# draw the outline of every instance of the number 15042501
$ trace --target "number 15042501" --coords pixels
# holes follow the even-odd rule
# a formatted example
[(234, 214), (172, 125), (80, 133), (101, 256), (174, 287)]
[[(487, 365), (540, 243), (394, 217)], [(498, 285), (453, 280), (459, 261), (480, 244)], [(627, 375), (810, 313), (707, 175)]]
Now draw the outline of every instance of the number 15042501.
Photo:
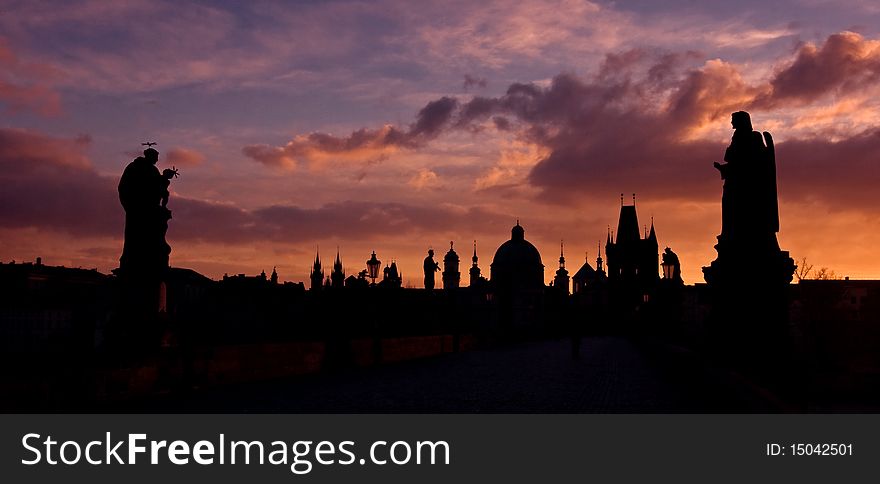
[(836, 443), (801, 443), (781, 444), (771, 443), (766, 445), (766, 455), (771, 456), (782, 456), (786, 455), (803, 456), (853, 456), (853, 448), (852, 444)]

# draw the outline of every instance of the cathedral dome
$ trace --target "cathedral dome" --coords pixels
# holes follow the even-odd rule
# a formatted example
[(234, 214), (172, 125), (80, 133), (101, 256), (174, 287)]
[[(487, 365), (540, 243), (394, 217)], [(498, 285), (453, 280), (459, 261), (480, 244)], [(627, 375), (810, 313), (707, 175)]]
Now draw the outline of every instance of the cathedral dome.
[(491, 280), (501, 283), (514, 282), (518, 285), (528, 285), (543, 286), (543, 265), (539, 251), (529, 242), (524, 237), (524, 230), (518, 223), (511, 231), (511, 240), (503, 243), (496, 251), (491, 266)]

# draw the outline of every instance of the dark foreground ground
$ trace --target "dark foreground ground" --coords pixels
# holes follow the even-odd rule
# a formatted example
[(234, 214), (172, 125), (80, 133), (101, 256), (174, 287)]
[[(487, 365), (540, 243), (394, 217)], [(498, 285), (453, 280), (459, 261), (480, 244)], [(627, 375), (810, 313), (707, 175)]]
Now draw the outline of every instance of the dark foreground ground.
[(731, 374), (705, 365), (686, 353), (614, 337), (583, 338), (579, 359), (572, 358), (570, 340), (525, 343), (512, 346), (473, 351), (371, 368), (361, 368), (308, 376), (193, 391), (186, 395), (169, 395), (112, 409), (130, 412), (247, 413), (702, 413), (776, 412), (788, 410), (770, 395)]

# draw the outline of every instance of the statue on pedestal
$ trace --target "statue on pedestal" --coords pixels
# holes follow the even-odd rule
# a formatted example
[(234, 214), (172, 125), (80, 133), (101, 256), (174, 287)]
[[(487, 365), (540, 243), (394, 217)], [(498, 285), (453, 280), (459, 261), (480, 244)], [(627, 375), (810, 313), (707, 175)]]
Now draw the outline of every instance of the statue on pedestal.
[(439, 263), (436, 262), (433, 257), (434, 253), (433, 249), (429, 249), (428, 254), (424, 260), (423, 264), (425, 289), (429, 291), (433, 290), (435, 285), (435, 272), (440, 271)]
[(716, 247), (718, 257), (711, 266), (703, 269), (708, 284), (733, 285), (762, 283), (785, 284), (791, 282), (794, 269), (793, 261), (786, 252), (780, 250), (776, 235), (780, 228), (778, 211), (775, 150), (772, 137), (769, 132), (759, 133), (753, 130), (749, 114), (743, 110), (732, 114), (731, 123), (735, 131), (730, 144), (725, 152), (724, 163), (713, 163), (724, 181), (722, 199), (722, 227)]
[(179, 174), (174, 167), (160, 172), (156, 165), (159, 153), (152, 147), (155, 143), (149, 142), (142, 155), (128, 164), (123, 173), (118, 186), (119, 199), (125, 211), (124, 244), (119, 269), (112, 271), (118, 276), (120, 290), (117, 317), (109, 337), (117, 351), (135, 354), (139, 349), (148, 350), (155, 347), (162, 335), (161, 316), (166, 310), (166, 282), (171, 248), (165, 239), (171, 212), (168, 208), (170, 181)]
[(775, 148), (771, 134), (753, 131), (749, 114), (740, 110), (732, 115), (732, 125), (735, 131), (722, 163), (714, 163), (724, 181), (722, 197), (722, 229), (716, 246), (717, 258), (703, 272), (711, 294), (712, 308), (709, 339), (714, 342), (717, 353), (751, 375), (776, 379), (782, 378), (790, 345), (787, 322), (788, 300), (788, 287), (796, 267), (788, 252), (780, 250), (777, 239), (780, 226), (777, 201)]

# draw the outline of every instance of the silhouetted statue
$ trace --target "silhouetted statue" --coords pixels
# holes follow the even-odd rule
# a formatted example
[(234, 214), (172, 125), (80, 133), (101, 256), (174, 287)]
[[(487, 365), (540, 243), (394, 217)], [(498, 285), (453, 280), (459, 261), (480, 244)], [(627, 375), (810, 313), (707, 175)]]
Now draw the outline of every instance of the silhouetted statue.
[(796, 267), (788, 252), (780, 250), (777, 239), (780, 226), (777, 200), (775, 151), (771, 134), (754, 132), (748, 112), (740, 111), (732, 114), (731, 123), (735, 131), (724, 156), (725, 163), (714, 163), (724, 181), (722, 197), (722, 229), (715, 247), (718, 255), (709, 267), (702, 268), (712, 296), (711, 340), (715, 342), (718, 353), (734, 361), (736, 365), (756, 375), (771, 373), (782, 367), (788, 343), (787, 328), (788, 287)]
[(178, 175), (176, 169), (167, 169), (160, 173), (155, 165), (158, 160), (158, 151), (149, 146), (141, 156), (132, 161), (125, 169), (118, 186), (119, 197), (126, 214), (125, 219), (124, 246), (120, 262), (120, 273), (125, 277), (159, 279), (167, 269), (169, 256), (171, 249), (165, 239), (168, 221), (171, 217), (171, 212), (167, 208), (170, 180)]
[(425, 278), (424, 281), (425, 289), (429, 290), (429, 291), (434, 289), (435, 281), (435, 272), (440, 271), (439, 263), (433, 260), (434, 253), (433, 249), (429, 249), (427, 257), (424, 260), (423, 266)]
[(735, 250), (756, 250), (763, 245), (771, 249), (778, 249), (776, 237), (779, 227), (776, 182), (775, 151), (771, 135), (767, 131), (761, 134), (753, 130), (749, 114), (743, 110), (732, 114), (731, 123), (735, 131), (724, 157), (726, 164), (714, 163), (724, 181), (722, 200), (722, 230), (719, 239), (719, 251), (730, 249)]
[(125, 211), (124, 245), (118, 269), (113, 271), (119, 278), (119, 297), (113, 320), (108, 326), (106, 334), (106, 344), (111, 353), (127, 358), (155, 350), (163, 339), (168, 322), (166, 310), (166, 278), (169, 268), (169, 256), (171, 249), (165, 239), (171, 212), (167, 207), (170, 181), (178, 173), (174, 168), (160, 172), (156, 166), (159, 152), (152, 148), (153, 143), (143, 143), (148, 148), (125, 168), (118, 186), (119, 199)]
[(726, 164), (714, 163), (724, 181), (722, 200), (722, 228), (716, 247), (718, 258), (704, 272), (707, 282), (717, 285), (737, 286), (763, 284), (786, 284), (791, 281), (794, 268), (793, 261), (786, 252), (780, 250), (776, 235), (780, 227), (778, 211), (775, 150), (772, 137), (767, 131), (761, 134), (753, 130), (749, 114), (743, 111), (732, 113), (731, 123), (735, 131), (724, 157)]

